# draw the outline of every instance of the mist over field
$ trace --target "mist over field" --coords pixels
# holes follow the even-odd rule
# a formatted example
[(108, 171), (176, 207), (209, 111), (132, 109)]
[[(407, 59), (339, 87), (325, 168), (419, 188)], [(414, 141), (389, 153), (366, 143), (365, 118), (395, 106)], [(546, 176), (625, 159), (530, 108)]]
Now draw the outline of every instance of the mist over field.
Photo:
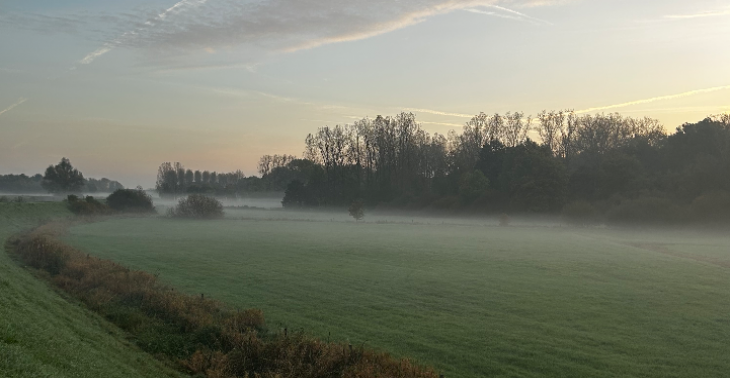
[(450, 377), (529, 375), (537, 368), (545, 376), (583, 377), (619, 373), (632, 376), (712, 375), (728, 367), (722, 356), (728, 352), (727, 299), (730, 240), (721, 232), (587, 228), (564, 227), (557, 220), (527, 219), (509, 227), (500, 227), (498, 218), (419, 217), (376, 215), (363, 224), (333, 212), (278, 211), (247, 209), (226, 209), (226, 219), (214, 221), (187, 221), (150, 218), (111, 220), (71, 228), (64, 240), (86, 252), (114, 260), (132, 268), (155, 272), (161, 280), (187, 293), (220, 299), (239, 308), (254, 307), (264, 310), (270, 329), (301, 329), (332, 340), (386, 350), (431, 364)]
[(397, 0), (250, 0), (0, 1), (0, 378), (497, 378), (730, 377), (730, 53), (730, 0)]

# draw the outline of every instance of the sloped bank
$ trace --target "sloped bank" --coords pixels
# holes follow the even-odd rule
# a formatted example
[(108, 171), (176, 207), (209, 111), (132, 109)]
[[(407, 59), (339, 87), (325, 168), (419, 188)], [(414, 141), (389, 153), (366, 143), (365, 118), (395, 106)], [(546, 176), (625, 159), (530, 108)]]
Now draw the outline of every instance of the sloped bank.
[[(14, 262), (7, 253), (0, 252), (0, 377), (27, 378), (45, 377), (64, 378), (94, 378), (98, 377), (117, 378), (138, 378), (183, 377), (180, 373), (165, 366), (127, 340), (127, 334), (98, 315), (73, 301), (64, 300), (64, 294), (57, 291)], [(0, 247), (13, 234), (52, 220), (65, 219), (73, 215), (61, 202), (0, 203)]]

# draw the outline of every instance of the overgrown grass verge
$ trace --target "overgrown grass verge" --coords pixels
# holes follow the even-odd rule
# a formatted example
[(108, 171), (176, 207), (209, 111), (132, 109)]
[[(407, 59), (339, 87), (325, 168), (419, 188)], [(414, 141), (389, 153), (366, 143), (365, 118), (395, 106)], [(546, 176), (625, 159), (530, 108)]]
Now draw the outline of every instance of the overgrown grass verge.
[(160, 283), (154, 275), (140, 271), (133, 271), (119, 264), (87, 255), (59, 241), (57, 237), (64, 227), (56, 223), (40, 227), (33, 231), (9, 239), (6, 246), (21, 262), (39, 271), (40, 275), (132, 335), (135, 343), (142, 349), (169, 363), (174, 364), (192, 374), (214, 377), (259, 377), (263, 378), (286, 377), (314, 378), (335, 377), (353, 378), (376, 377), (436, 377), (434, 370), (417, 365), (406, 359), (396, 359), (387, 354), (339, 343), (326, 342), (302, 334), (270, 333), (266, 330), (262, 311), (254, 309), (240, 311), (229, 308), (222, 303), (208, 298), (186, 295)]
[[(78, 301), (67, 301), (59, 295), (60, 291), (53, 289), (13, 261), (3, 250), (0, 254), (0, 377), (27, 378), (47, 377), (62, 378), (140, 378), (183, 377), (180, 373), (165, 366), (127, 340), (127, 334), (98, 315), (78, 305)], [(11, 235), (54, 220), (67, 219), (73, 215), (62, 202), (26, 202), (0, 203), (0, 249)]]

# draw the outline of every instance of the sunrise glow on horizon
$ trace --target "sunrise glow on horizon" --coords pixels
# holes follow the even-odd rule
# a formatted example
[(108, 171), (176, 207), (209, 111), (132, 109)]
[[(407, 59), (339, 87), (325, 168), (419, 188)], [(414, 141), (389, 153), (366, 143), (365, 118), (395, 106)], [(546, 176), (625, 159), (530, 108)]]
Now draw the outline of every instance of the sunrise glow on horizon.
[(153, 185), (158, 164), (165, 161), (180, 161), (190, 168), (224, 172), (242, 169), (247, 175), (256, 174), (257, 159), (264, 154), (302, 154), (306, 135), (322, 126), (352, 123), (361, 118), (412, 111), (427, 132), (444, 134), (461, 128), (474, 114), (518, 111), (534, 116), (542, 110), (572, 109), (581, 114), (617, 112), (627, 116), (658, 118), (669, 132), (686, 122), (696, 122), (709, 115), (730, 112), (730, 15), (730, 1), (487, 0), (337, 1), (300, 2), (293, 0), (240, 1), (228, 0), (141, 1), (77, 0), (10, 0), (0, 4), (0, 173), (37, 173), (66, 156), (89, 177), (111, 177), (130, 187)]

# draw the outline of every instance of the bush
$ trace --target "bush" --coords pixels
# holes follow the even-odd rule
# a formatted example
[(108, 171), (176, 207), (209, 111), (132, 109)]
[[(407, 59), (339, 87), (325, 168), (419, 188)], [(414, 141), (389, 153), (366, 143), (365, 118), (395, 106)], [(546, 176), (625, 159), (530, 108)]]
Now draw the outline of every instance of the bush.
[(25, 264), (34, 268), (46, 271), (52, 275), (57, 275), (65, 268), (70, 257), (66, 247), (52, 238), (44, 235), (32, 238), (23, 238), (11, 240), (11, 243), (15, 245), (14, 250), (20, 256), (20, 260)]
[(592, 205), (588, 202), (583, 200), (578, 201), (565, 205), (562, 211), (562, 218), (568, 223), (579, 226), (587, 226), (597, 224), (600, 218), (599, 211)]
[(172, 217), (181, 218), (208, 219), (223, 218), (223, 206), (217, 199), (199, 194), (192, 194), (187, 197), (180, 200), (176, 206), (168, 211), (168, 215)]
[(68, 207), (74, 214), (81, 215), (101, 215), (108, 214), (112, 211), (107, 205), (98, 201), (91, 196), (87, 196), (84, 200), (75, 195), (68, 195), (67, 199)]
[(349, 214), (357, 221), (363, 220), (364, 216), (364, 202), (361, 200), (355, 200), (351, 205), (348, 210)]
[(141, 189), (121, 189), (117, 190), (107, 197), (106, 202), (110, 208), (116, 211), (124, 212), (147, 213), (155, 211), (151, 196)]
[(723, 191), (718, 191), (716, 192), (708, 193), (696, 198), (692, 203), (691, 208), (694, 219), (701, 222), (726, 222), (730, 221), (730, 193)]
[(643, 197), (632, 200), (625, 200), (608, 211), (606, 218), (610, 223), (622, 224), (675, 224), (683, 222), (687, 220), (687, 211), (669, 199), (653, 197)]

